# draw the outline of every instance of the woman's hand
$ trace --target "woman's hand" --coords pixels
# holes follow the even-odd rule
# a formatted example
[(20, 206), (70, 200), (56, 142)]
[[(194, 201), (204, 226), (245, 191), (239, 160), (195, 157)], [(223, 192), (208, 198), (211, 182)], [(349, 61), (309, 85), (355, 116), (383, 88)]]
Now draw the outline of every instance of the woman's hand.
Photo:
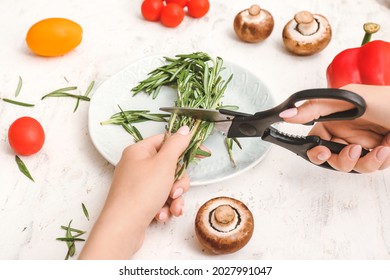
[[(321, 164), (326, 161), (334, 168), (338, 170), (348, 172), (352, 170), (362, 173), (371, 172), (389, 167), (390, 163), (390, 86), (377, 86), (359, 85), (353, 84), (342, 88), (360, 94), (365, 100), (367, 104), (367, 108), (365, 114), (356, 120), (320, 122), (316, 123), (308, 135), (317, 135), (326, 140), (347, 144), (348, 146), (343, 149), (339, 154), (332, 154), (329, 149), (323, 146), (318, 146), (308, 151), (308, 156), (311, 161), (316, 164)], [(352, 109), (351, 105), (343, 101), (314, 99), (306, 102), (298, 108), (289, 109), (279, 114), (286, 122), (295, 123), (307, 123), (320, 117), (328, 115), (332, 113)], [(362, 148), (372, 150), (365, 156), (360, 158)]]
[(184, 175), (180, 180), (175, 180), (175, 176), (178, 159), (187, 147), (190, 141), (189, 127), (185, 126), (179, 129), (175, 134), (168, 137), (164, 140), (164, 135), (158, 135), (148, 138), (130, 146), (125, 149), (119, 162), (115, 169), (111, 187), (103, 209), (80, 255), (80, 259), (128, 259), (139, 249), (142, 244), (147, 227), (156, 216), (160, 220), (165, 220), (172, 214), (179, 217), (182, 213), (183, 203), (181, 195), (188, 190), (190, 184), (188, 176)]

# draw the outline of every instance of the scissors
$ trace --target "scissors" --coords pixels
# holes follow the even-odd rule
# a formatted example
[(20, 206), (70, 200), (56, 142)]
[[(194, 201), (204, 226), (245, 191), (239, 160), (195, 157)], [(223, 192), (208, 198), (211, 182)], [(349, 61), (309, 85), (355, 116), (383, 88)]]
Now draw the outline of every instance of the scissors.
[[(345, 120), (351, 120), (359, 117), (364, 114), (366, 107), (366, 102), (362, 97), (353, 92), (341, 89), (331, 88), (319, 88), (299, 91), (293, 94), (282, 103), (270, 109), (252, 114), (222, 109), (215, 110), (196, 108), (172, 107), (164, 107), (159, 109), (173, 114), (188, 116), (198, 119), (215, 123), (215, 129), (221, 131), (229, 138), (244, 137), (259, 137), (263, 140), (280, 146), (297, 154), (297, 155), (310, 162), (306, 152), (316, 146), (326, 146), (333, 153), (338, 154), (346, 145), (344, 144), (325, 140), (316, 135), (304, 136), (300, 136), (290, 135), (280, 131), (271, 125), (284, 121), (278, 114), (287, 109), (296, 108), (296, 103), (311, 99), (329, 99), (346, 101), (353, 105), (352, 109), (323, 116), (304, 125), (311, 125), (317, 122)], [(326, 162), (318, 166), (329, 169), (336, 170)], [(361, 157), (367, 154), (368, 150), (362, 149)], [(350, 172), (356, 173), (354, 170)]]

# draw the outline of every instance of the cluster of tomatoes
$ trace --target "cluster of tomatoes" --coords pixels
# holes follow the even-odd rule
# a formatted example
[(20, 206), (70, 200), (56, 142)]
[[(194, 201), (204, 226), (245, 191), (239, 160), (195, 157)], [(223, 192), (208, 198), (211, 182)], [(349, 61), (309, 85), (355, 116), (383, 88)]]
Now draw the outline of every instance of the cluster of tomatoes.
[(185, 8), (187, 8), (188, 15), (194, 18), (199, 18), (204, 16), (209, 11), (210, 5), (209, 0), (144, 0), (141, 6), (141, 11), (144, 18), (149, 21), (160, 21), (164, 26), (169, 27), (175, 27), (179, 25), (183, 20), (185, 16)]

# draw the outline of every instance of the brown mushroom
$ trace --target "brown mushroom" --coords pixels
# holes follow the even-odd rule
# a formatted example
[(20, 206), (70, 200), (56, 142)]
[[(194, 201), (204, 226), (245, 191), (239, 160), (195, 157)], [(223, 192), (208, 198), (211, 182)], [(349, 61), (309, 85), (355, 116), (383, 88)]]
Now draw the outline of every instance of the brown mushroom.
[(304, 56), (305, 55), (311, 55), (322, 51), (330, 42), (332, 35), (331, 27), (328, 21), (324, 16), (317, 14), (313, 14), (307, 11), (302, 11), (294, 15), (294, 18), (286, 24), (283, 30), (283, 40), (286, 47), (289, 51), (295, 54)]
[(246, 245), (252, 236), (254, 227), (254, 222), (252, 214), (245, 204), (238, 200), (228, 197), (218, 197), (208, 201), (199, 208), (195, 222), (195, 229), (196, 235), (200, 243), (208, 250), (215, 254), (229, 254), (237, 251)]
[(260, 42), (264, 40), (272, 33), (274, 25), (274, 21), (272, 15), (266, 10), (255, 4), (248, 9), (242, 11), (237, 14), (234, 20), (234, 28), (235, 32), (240, 39), (246, 42), (255, 43)]

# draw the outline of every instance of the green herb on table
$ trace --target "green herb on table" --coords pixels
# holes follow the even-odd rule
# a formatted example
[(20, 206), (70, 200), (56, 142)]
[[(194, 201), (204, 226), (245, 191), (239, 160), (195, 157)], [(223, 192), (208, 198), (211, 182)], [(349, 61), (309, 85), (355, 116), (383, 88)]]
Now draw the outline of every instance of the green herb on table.
[(85, 203), (81, 203), (83, 211), (84, 214), (88, 221), (90, 220), (88, 211), (85, 205), (83, 204)]
[[(86, 231), (78, 230), (80, 229), (71, 228), (72, 219), (67, 226), (61, 226), (61, 230), (62, 229), (66, 230), (66, 234), (65, 237), (62, 237), (56, 238), (56, 240), (66, 242), (68, 249), (67, 253), (65, 257), (65, 260), (67, 260), (71, 257), (73, 257), (76, 251), (76, 247), (75, 242), (82, 242), (86, 240), (78, 237), (86, 233)], [(74, 235), (72, 235), (72, 232), (77, 233)]]
[(22, 87), (22, 82), (23, 84), (21, 76), (19, 76), (19, 79), (17, 87), (15, 93), (15, 97), (19, 97), (18, 96), (20, 92)]
[[(2, 100), (5, 102), (16, 105), (21, 106), (27, 107), (31, 107), (36, 106), (33, 104), (22, 102), (16, 100), (5, 98), (0, 98)], [(20, 92), (22, 87), (22, 79), (19, 75), (19, 81), (17, 87), (15, 91), (15, 97), (19, 97), (18, 96)]]
[(27, 103), (14, 100), (6, 98), (0, 98), (5, 102), (10, 103), (16, 105), (27, 107), (32, 107), (36, 105), (28, 103)]
[(20, 158), (20, 157), (16, 155), (15, 158), (15, 160), (17, 164), (20, 171), (28, 178), (34, 182), (35, 182), (29, 171), (27, 167), (24, 163)]
[(90, 99), (88, 96), (92, 89), (94, 85), (94, 81), (92, 81), (84, 95), (77, 94), (71, 93), (69, 92), (72, 91), (77, 90), (77, 86), (73, 86), (69, 87), (61, 88), (51, 92), (43, 96), (41, 99), (42, 100), (48, 97), (65, 97), (74, 98), (77, 100), (75, 105), (74, 112), (77, 110), (80, 100), (85, 101), (90, 101)]
[[(88, 97), (89, 94), (92, 90), (94, 86), (95, 82), (96, 81), (92, 81), (88, 87), (84, 95), (84, 96)], [(76, 111), (79, 105), (80, 99), (77, 99), (76, 104), (74, 109), (74, 113)]]

